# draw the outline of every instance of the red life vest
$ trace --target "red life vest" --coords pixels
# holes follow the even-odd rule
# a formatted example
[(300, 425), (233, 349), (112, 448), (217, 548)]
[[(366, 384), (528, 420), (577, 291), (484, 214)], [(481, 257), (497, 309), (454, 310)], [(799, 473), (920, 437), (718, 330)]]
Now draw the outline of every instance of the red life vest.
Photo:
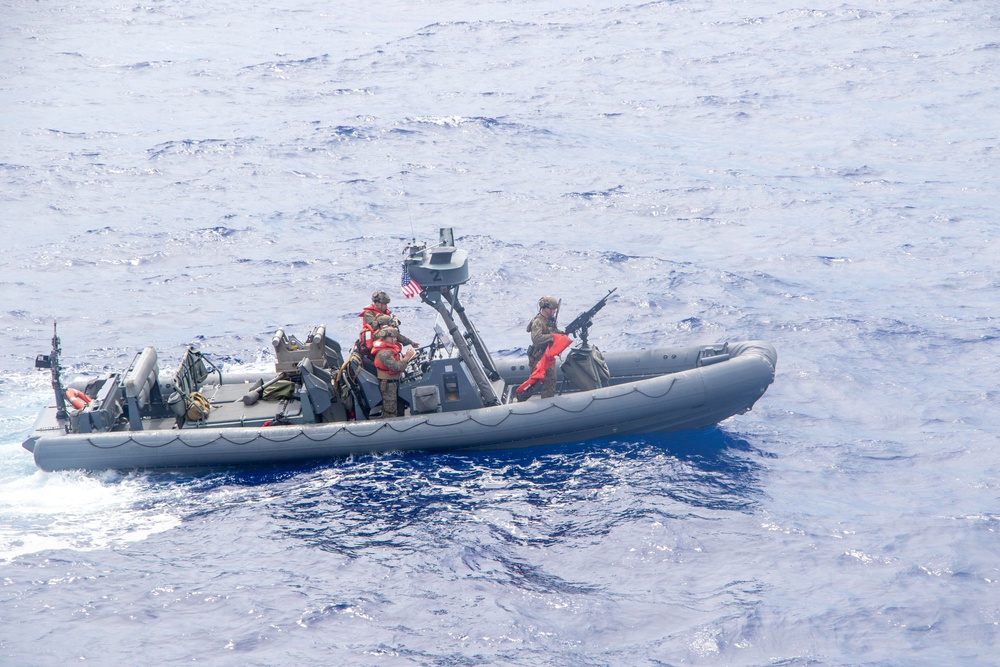
[(393, 356), (397, 361), (401, 361), (401, 357), (402, 345), (398, 343), (391, 344), (382, 339), (376, 339), (373, 345), (372, 352), (375, 357), (374, 364), (378, 369), (387, 373), (397, 376), (401, 374), (401, 372), (386, 366), (378, 359), (378, 353), (384, 349), (388, 349), (392, 351)]
[(375, 328), (370, 325), (364, 318), (365, 314), (369, 312), (374, 314), (376, 318), (381, 315), (391, 315), (391, 311), (388, 308), (384, 311), (378, 309), (373, 303), (364, 308), (357, 316), (363, 318), (362, 330), (359, 333), (359, 342), (362, 352), (370, 355), (374, 354), (373, 349)]
[(553, 341), (547, 345), (541, 357), (533, 369), (528, 379), (516, 388), (516, 393), (519, 395), (523, 393), (537, 382), (542, 381), (550, 367), (555, 363), (556, 357), (564, 351), (572, 342), (568, 335), (557, 333), (553, 333)]
[(358, 316), (363, 317), (366, 312), (373, 312), (376, 316), (381, 315), (391, 315), (391, 310), (387, 307), (385, 311), (379, 310), (374, 304), (370, 304), (364, 308)]
[(374, 353), (372, 351), (374, 331), (367, 323), (364, 323), (359, 334), (359, 345), (362, 352), (370, 355)]

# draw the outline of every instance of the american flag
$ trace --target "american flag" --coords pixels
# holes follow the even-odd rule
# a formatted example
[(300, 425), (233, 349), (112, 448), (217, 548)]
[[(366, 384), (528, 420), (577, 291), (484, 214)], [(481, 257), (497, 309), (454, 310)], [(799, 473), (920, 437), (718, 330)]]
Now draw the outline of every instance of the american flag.
[(405, 264), (402, 266), (401, 289), (406, 298), (410, 298), (419, 295), (423, 289), (417, 281), (410, 277), (409, 273)]

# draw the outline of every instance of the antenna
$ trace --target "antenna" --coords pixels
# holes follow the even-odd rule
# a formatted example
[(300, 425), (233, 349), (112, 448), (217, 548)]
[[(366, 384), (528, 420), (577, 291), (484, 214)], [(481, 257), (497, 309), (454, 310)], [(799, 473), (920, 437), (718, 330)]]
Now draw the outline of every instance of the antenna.
[(416, 237), (409, 205), (408, 201), (407, 190), (405, 184), (405, 177), (408, 172), (405, 168), (401, 172), (401, 179), (403, 182), (403, 196), (409, 223), (411, 230), (411, 243), (416, 243)]

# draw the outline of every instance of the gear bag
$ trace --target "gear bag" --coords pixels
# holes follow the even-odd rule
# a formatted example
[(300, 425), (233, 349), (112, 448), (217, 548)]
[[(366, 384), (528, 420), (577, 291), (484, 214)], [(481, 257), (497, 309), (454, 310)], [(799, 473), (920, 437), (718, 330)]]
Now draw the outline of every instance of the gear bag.
[(266, 401), (272, 401), (284, 399), (290, 399), (294, 397), (295, 393), (295, 386), (293, 382), (289, 380), (277, 380), (269, 386), (264, 389), (262, 399)]
[(575, 348), (568, 351), (567, 357), (561, 368), (563, 374), (577, 389), (585, 391), (610, 386), (610, 373), (606, 361), (597, 346), (588, 348)]

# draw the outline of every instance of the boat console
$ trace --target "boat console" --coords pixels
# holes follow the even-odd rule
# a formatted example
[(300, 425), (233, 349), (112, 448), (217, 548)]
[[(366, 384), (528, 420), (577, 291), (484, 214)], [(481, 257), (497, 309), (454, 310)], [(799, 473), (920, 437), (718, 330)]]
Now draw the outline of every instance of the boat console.
[[(439, 244), (429, 247), (424, 244), (412, 244), (406, 250), (407, 256), (403, 263), (409, 274), (422, 288), (420, 294), (422, 301), (435, 309), (440, 317), (456, 350), (456, 355), (451, 361), (431, 362), (432, 376), (443, 390), (443, 406), (456, 410), (500, 404), (504, 395), (505, 385), (481, 337), (462, 306), (459, 296), (460, 287), (469, 280), (468, 256), (466, 252), (455, 247), (452, 228), (441, 228)], [(467, 373), (479, 398), (462, 398), (461, 388), (463, 376)], [(410, 380), (403, 383), (400, 388), (401, 394), (423, 381)], [(431, 349), (431, 357), (437, 350)]]

